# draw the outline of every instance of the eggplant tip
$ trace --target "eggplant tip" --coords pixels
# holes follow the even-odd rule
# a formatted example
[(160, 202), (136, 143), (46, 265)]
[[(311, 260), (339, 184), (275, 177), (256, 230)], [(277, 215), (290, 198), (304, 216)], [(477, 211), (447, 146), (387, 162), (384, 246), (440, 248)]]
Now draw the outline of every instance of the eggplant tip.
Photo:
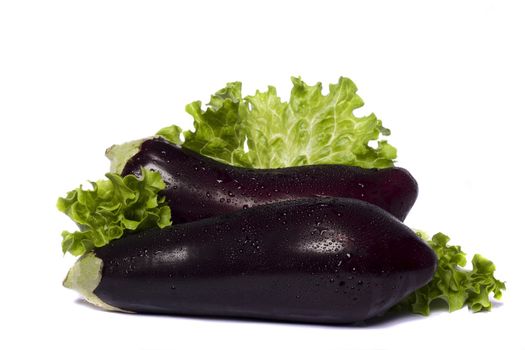
[(138, 153), (142, 144), (146, 139), (138, 139), (140, 140), (135, 140), (118, 145), (114, 145), (106, 149), (105, 153), (106, 157), (110, 160), (110, 172), (114, 173), (121, 174), (128, 160)]
[(123, 311), (104, 302), (94, 294), (94, 291), (100, 283), (102, 276), (102, 269), (103, 263), (101, 259), (97, 257), (92, 251), (80, 257), (70, 269), (67, 274), (63, 282), (64, 287), (75, 290), (80, 294), (90, 303), (105, 310), (112, 311)]

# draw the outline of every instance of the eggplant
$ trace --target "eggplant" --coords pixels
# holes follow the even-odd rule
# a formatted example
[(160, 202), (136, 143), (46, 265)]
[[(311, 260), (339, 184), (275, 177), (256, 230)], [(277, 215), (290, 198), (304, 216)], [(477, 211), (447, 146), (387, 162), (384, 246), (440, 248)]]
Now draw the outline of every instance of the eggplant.
[(141, 167), (159, 172), (167, 186), (163, 193), (171, 210), (173, 222), (182, 223), (219, 215), (258, 205), (281, 201), (317, 196), (326, 196), (356, 198), (379, 206), (403, 221), (417, 198), (418, 188), (416, 181), (407, 170), (397, 167), (382, 169), (365, 169), (357, 167), (340, 165), (313, 165), (274, 169), (250, 169), (226, 165), (160, 138), (145, 140), (136, 154), (128, 160), (121, 175), (133, 174), (140, 177)]
[(296, 200), (269, 204), (188, 223), (175, 225), (162, 229), (156, 228), (128, 235), (94, 251), (79, 259), (69, 272), (63, 285), (80, 291), (91, 302), (107, 309), (141, 313), (246, 318), (314, 323), (345, 324), (368, 319), (381, 314), (432, 279), (437, 261), (433, 250), (400, 221), (379, 207), (359, 200), (344, 198), (305, 198)]

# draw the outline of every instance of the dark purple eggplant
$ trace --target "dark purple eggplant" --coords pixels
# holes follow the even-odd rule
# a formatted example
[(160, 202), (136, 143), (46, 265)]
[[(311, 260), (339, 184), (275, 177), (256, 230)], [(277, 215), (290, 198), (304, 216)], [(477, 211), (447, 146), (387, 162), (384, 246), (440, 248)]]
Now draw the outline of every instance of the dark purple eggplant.
[(168, 142), (160, 138), (143, 141), (138, 153), (126, 163), (122, 175), (133, 174), (140, 177), (141, 167), (159, 172), (168, 186), (163, 192), (171, 209), (173, 223), (182, 223), (215, 216), (258, 205), (287, 200), (316, 196), (356, 198), (376, 205), (391, 213), (399, 219), (403, 221), (417, 198), (418, 188), (416, 181), (407, 170), (397, 167), (382, 169), (369, 169), (340, 165), (314, 165), (274, 169), (250, 169), (230, 166), (200, 155), (192, 151)]
[(146, 313), (251, 318), (300, 322), (344, 324), (371, 318), (384, 312), (415, 290), (430, 281), (436, 268), (436, 257), (431, 248), (395, 217), (378, 207), (359, 200), (343, 198), (308, 198), (265, 205), (198, 221), (130, 234), (90, 253), (73, 267), (64, 284), (80, 291), (91, 301), (110, 309)]

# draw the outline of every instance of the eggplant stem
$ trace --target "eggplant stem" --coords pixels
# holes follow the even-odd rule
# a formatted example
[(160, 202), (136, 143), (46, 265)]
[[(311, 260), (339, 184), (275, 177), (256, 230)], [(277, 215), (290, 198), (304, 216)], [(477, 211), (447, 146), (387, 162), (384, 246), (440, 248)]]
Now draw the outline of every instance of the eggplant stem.
[(112, 311), (129, 312), (110, 305), (101, 300), (99, 297), (94, 294), (94, 291), (100, 283), (102, 276), (103, 261), (92, 252), (89, 252), (80, 257), (71, 268), (67, 274), (63, 282), (63, 286), (67, 288), (72, 289), (78, 292), (90, 303), (98, 307), (108, 311)]

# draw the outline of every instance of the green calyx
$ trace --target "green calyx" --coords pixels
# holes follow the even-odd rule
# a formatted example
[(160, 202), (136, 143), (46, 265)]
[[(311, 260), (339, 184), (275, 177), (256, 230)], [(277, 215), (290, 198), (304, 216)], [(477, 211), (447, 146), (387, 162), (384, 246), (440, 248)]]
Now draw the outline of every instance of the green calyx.
[(139, 152), (141, 144), (147, 139), (141, 139), (128, 142), (118, 145), (114, 145), (106, 150), (106, 156), (110, 161), (110, 173), (121, 174), (128, 160), (132, 157)]
[(90, 252), (80, 257), (70, 270), (63, 282), (64, 287), (75, 290), (85, 298), (90, 303), (108, 311), (125, 311), (108, 304), (101, 300), (94, 292), (101, 280), (103, 263), (94, 253)]

